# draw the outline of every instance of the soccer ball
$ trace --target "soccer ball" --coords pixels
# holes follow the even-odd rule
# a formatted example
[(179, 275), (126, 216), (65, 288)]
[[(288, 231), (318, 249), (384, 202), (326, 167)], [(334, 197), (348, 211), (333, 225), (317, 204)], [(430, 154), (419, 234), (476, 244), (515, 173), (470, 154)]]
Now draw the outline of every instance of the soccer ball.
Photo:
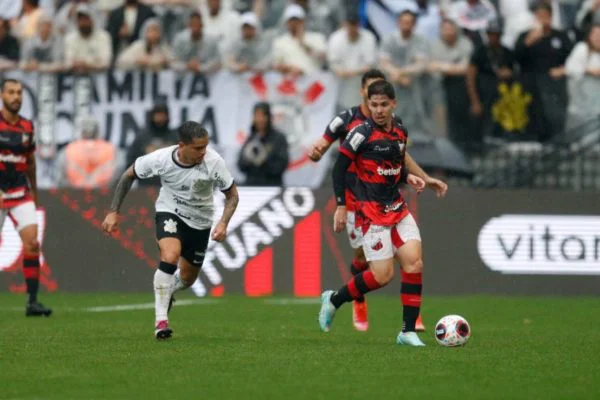
[(435, 333), (436, 341), (443, 346), (448, 347), (465, 346), (471, 335), (471, 329), (469, 324), (466, 319), (458, 315), (448, 315), (440, 319), (435, 326)]

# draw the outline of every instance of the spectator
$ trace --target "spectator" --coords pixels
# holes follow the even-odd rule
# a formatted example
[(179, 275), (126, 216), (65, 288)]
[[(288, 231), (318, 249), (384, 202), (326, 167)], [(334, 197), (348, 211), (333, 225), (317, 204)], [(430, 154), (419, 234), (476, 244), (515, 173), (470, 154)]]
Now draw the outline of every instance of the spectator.
[(324, 0), (318, 1), (312, 0), (294, 0), (293, 2), (303, 8), (306, 15), (305, 22), (307, 30), (321, 33), (328, 37), (338, 28), (343, 20), (344, 14), (343, 12), (344, 6), (339, 0)]
[(520, 34), (528, 30), (535, 25), (535, 19), (527, 1), (519, 0), (499, 0), (499, 11), (501, 18), (504, 23), (503, 35), (501, 41), (503, 45), (510, 49), (514, 49), (515, 43)]
[(474, 147), (480, 147), (482, 139), (501, 135), (500, 127), (494, 122), (491, 114), (493, 104), (498, 100), (498, 83), (509, 81), (513, 77), (514, 63), (514, 56), (513, 52), (501, 44), (502, 30), (501, 26), (496, 20), (488, 25), (486, 45), (477, 48), (472, 55), (467, 75), (467, 86), (470, 103), (470, 110), (473, 122), (470, 141)]
[(55, 16), (55, 23), (56, 27), (61, 34), (69, 33), (77, 29), (77, 9), (80, 4), (85, 4), (89, 7), (91, 15), (94, 20), (94, 25), (98, 27), (105, 27), (105, 14), (100, 10), (98, 8), (96, 3), (90, 0), (72, 0), (64, 3)]
[(6, 20), (0, 20), (0, 71), (9, 70), (15, 68), (18, 62), (20, 53), (20, 48), (18, 40), (10, 34), (9, 22)]
[(271, 118), (270, 107), (268, 103), (258, 103), (254, 108), (253, 122), (250, 135), (244, 144), (240, 152), (238, 160), (238, 168), (246, 174), (246, 179), (245, 184), (251, 186), (283, 186), (283, 174), (287, 167), (289, 159), (288, 148), (288, 144), (285, 136), (273, 128)]
[(39, 27), (37, 36), (25, 42), (23, 46), (21, 58), (21, 68), (27, 71), (57, 72), (62, 68), (63, 60), (63, 48), (61, 38), (56, 35), (53, 31), (53, 18), (47, 15), (42, 15), (39, 20)]
[(585, 0), (581, 5), (580, 9), (576, 16), (576, 26), (581, 32), (587, 33), (590, 29), (591, 25), (596, 24), (594, 25), (600, 24), (600, 0)]
[(174, 43), (174, 48), (175, 68), (180, 70), (184, 69), (193, 72), (211, 73), (216, 71), (220, 68), (221, 58), (218, 48), (218, 42), (216, 38), (206, 35), (203, 28), (202, 16), (199, 13), (195, 12), (190, 15), (187, 29), (177, 34)]
[(582, 41), (576, 45), (568, 58), (566, 62), (566, 70), (569, 80), (570, 97), (571, 101), (569, 106), (568, 127), (573, 128), (588, 121), (593, 118), (598, 118), (600, 115), (600, 24), (596, 24), (591, 27), (586, 41)]
[(30, 39), (36, 36), (39, 24), (39, 19), (43, 12), (39, 6), (39, 0), (23, 0), (23, 6), (22, 13), (14, 25), (13, 30), (14, 35), (22, 42)]
[(268, 53), (269, 53), (268, 43), (260, 36), (259, 31), (260, 28), (257, 16), (254, 13), (248, 12), (241, 15), (241, 35), (233, 44), (229, 52), (228, 64), (228, 68), (234, 72), (241, 73), (250, 71), (255, 72), (260, 72), (266, 70), (269, 65)]
[(272, 29), (277, 29), (281, 21), (281, 18), (287, 5), (287, 0), (254, 0), (253, 3), (252, 10), (259, 18), (262, 26), (265, 30)]
[(497, 19), (497, 14), (495, 8), (488, 0), (458, 0), (449, 6), (447, 18), (455, 21), (460, 28), (464, 30), (471, 40), (476, 44), (481, 44), (480, 32), (485, 32), (489, 22)]
[(522, 33), (516, 43), (515, 54), (517, 61), (520, 65), (528, 91), (533, 95), (532, 133), (536, 135), (538, 139), (544, 141), (562, 132), (565, 126), (566, 109), (568, 100), (567, 96), (564, 64), (572, 48), (572, 44), (569, 38), (564, 32), (552, 29), (552, 9), (547, 3), (539, 3), (533, 11), (537, 22), (535, 27), (528, 32)]
[[(433, 95), (444, 93), (445, 97), (445, 106), (447, 126), (447, 132), (452, 141), (462, 147), (469, 142), (470, 127), (464, 122), (469, 120), (469, 99), (466, 89), (465, 78), (473, 48), (471, 41), (463, 36), (455, 22), (450, 20), (444, 20), (441, 26), (441, 39), (433, 43), (431, 54), (432, 60), (429, 66), (430, 71), (434, 74), (437, 83), (440, 77), (443, 90), (433, 90)], [(438, 104), (442, 103), (438, 99)]]
[(313, 32), (305, 32), (304, 21), (306, 15), (302, 7), (293, 3), (285, 9), (284, 16), (287, 26), (288, 32), (276, 39), (273, 44), (273, 59), (277, 70), (283, 73), (298, 76), (304, 74), (309, 74), (322, 68), (326, 53), (326, 39), (321, 33)]
[[(177, 144), (179, 141), (176, 133), (169, 128), (169, 110), (167, 106), (163, 104), (157, 104), (149, 111), (147, 126), (144, 132), (137, 136), (129, 148), (126, 157), (126, 165), (132, 165), (138, 157), (145, 155), (162, 148)], [(143, 185), (157, 185), (161, 182), (156, 179), (139, 181)]]
[(167, 43), (173, 43), (176, 34), (184, 29), (185, 29), (187, 20), (189, 16), (193, 11), (196, 5), (194, 0), (144, 0), (144, 4), (152, 6), (155, 13), (160, 20), (164, 38)]
[(94, 22), (91, 14), (91, 10), (87, 4), (83, 3), (78, 6), (77, 12), (78, 30), (67, 34), (65, 41), (65, 67), (70, 70), (76, 73), (90, 73), (106, 69), (110, 66), (112, 55), (110, 37), (106, 31), (100, 28), (94, 26)]
[(240, 16), (236, 11), (222, 7), (222, 3), (221, 0), (207, 0), (208, 12), (202, 14), (206, 34), (218, 39), (219, 43), (220, 51), (224, 52), (237, 37), (238, 37), (240, 29)]
[(397, 19), (399, 30), (383, 39), (380, 52), (380, 62), (382, 67), (388, 74), (389, 80), (395, 85), (397, 105), (396, 112), (402, 119), (406, 126), (413, 129), (422, 130), (426, 129), (426, 118), (425, 105), (422, 92), (425, 82), (422, 78), (427, 66), (429, 55), (429, 45), (427, 40), (421, 36), (414, 33), (416, 20), (416, 16), (412, 11), (406, 10), (401, 12)]
[(113, 10), (109, 15), (107, 25), (107, 29), (112, 39), (112, 51), (115, 57), (124, 49), (140, 38), (140, 34), (143, 26), (148, 19), (155, 17), (155, 13), (150, 7), (140, 3), (139, 0), (126, 0), (124, 5)]
[(135, 41), (118, 56), (116, 63), (116, 67), (122, 69), (134, 69), (138, 68), (158, 71), (168, 67), (172, 57), (170, 48), (163, 42), (160, 22), (157, 18), (153, 18), (146, 21), (142, 30), (142, 34), (140, 39)]
[(98, 122), (90, 116), (81, 121), (81, 131), (80, 138), (68, 144), (65, 148), (63, 153), (58, 156), (57, 165), (61, 172), (60, 185), (81, 189), (90, 189), (105, 188), (109, 186), (114, 176), (117, 169), (118, 157), (118, 152), (115, 145), (103, 139), (99, 138)]
[(339, 79), (339, 83), (338, 106), (342, 109), (350, 108), (360, 103), (362, 99), (358, 89), (361, 85), (361, 75), (375, 66), (377, 55), (377, 45), (375, 36), (369, 31), (360, 27), (358, 15), (354, 13), (349, 13), (346, 18), (344, 26), (340, 29), (333, 33), (329, 39), (327, 59), (330, 68), (336, 75)]

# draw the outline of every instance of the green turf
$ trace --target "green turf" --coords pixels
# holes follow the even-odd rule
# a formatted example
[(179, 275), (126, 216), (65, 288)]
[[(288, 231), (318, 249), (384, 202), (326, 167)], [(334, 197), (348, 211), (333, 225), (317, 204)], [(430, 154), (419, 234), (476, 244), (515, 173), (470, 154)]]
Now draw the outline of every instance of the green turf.
[[(272, 399), (379, 399), (383, 398), (522, 399), (600, 399), (600, 299), (560, 299), (483, 297), (427, 298), (422, 312), (429, 331), (421, 335), (428, 346), (424, 348), (400, 348), (395, 345), (395, 338), (401, 323), (401, 309), (398, 298), (370, 296), (371, 329), (366, 334), (352, 331), (349, 305), (339, 311), (331, 334), (319, 333), (316, 321), (318, 304), (288, 305), (267, 304), (264, 299), (225, 297), (214, 303), (175, 307), (171, 317), (175, 335), (169, 342), (157, 342), (153, 337), (153, 310), (93, 313), (85, 311), (86, 307), (149, 302), (150, 295), (46, 295), (42, 300), (55, 308), (55, 315), (48, 319), (27, 319), (22, 315), (23, 296), (0, 294), (0, 399), (155, 399)], [(431, 329), (437, 318), (450, 313), (461, 313), (472, 324), (473, 336), (466, 348), (443, 348), (435, 344)]]

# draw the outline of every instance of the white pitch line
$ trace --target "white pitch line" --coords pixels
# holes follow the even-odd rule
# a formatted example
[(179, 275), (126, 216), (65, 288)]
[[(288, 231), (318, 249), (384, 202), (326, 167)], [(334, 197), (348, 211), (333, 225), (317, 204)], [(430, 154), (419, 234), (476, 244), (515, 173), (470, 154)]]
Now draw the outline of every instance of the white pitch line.
[[(84, 311), (91, 312), (106, 312), (125, 311), (147, 309), (154, 309), (155, 303), (146, 303), (130, 304), (110, 306), (94, 307), (85, 308)], [(182, 300), (176, 301), (174, 305), (175, 307), (193, 305), (201, 305), (214, 304), (219, 302), (215, 299), (203, 299), (201, 300)]]
[(265, 299), (264, 302), (265, 304), (276, 305), (311, 305), (318, 304), (321, 302), (320, 298), (291, 298), (289, 299)]

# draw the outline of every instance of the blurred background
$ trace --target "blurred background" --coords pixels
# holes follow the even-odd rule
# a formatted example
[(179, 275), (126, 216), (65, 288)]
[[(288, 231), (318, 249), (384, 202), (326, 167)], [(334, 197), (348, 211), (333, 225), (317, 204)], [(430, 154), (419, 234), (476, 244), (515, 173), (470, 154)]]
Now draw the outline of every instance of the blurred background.
[[(398, 112), (409, 132), (409, 153), (430, 173), (450, 182), (450, 199), (438, 202), (424, 196), (424, 214), (411, 198), (413, 212), (421, 217), (425, 237), (437, 245), (430, 271), (442, 268), (449, 256), (465, 257), (465, 279), (485, 263), (484, 276), (515, 267), (518, 274), (598, 274), (600, 241), (593, 226), (579, 238), (580, 220), (527, 219), (532, 215), (597, 214), (597, 192), (600, 188), (600, 0), (359, 0), (75, 0), (1, 0), (0, 5), (0, 76), (21, 79), (27, 88), (22, 113), (35, 121), (38, 149), (38, 185), (43, 189), (41, 218), (54, 233), (46, 236), (48, 261), (63, 269), (67, 288), (74, 270), (66, 266), (78, 250), (93, 263), (119, 253), (117, 265), (99, 272), (91, 287), (72, 284), (72, 290), (113, 290), (116, 278), (131, 275), (132, 286), (123, 283), (123, 289), (141, 288), (132, 266), (154, 267), (156, 258), (152, 240), (152, 200), (159, 182), (146, 182), (132, 197), (120, 237), (109, 239), (96, 229), (109, 202), (109, 190), (123, 170), (137, 157), (177, 142), (176, 129), (184, 120), (198, 120), (209, 130), (213, 146), (224, 156), (239, 185), (245, 185), (232, 237), (226, 244), (214, 246), (215, 268), (208, 259), (197, 292), (219, 294), (226, 277), (246, 265), (245, 273), (230, 281), (234, 291), (268, 294), (278, 290), (316, 296), (321, 288), (320, 273), (329, 282), (345, 280), (345, 240), (329, 232), (331, 205), (330, 168), (337, 151), (331, 151), (320, 163), (312, 163), (305, 153), (336, 113), (360, 103), (360, 75), (370, 68), (381, 68), (397, 88)], [(20, 254), (13, 227), (5, 224), (1, 270), (11, 271)], [(540, 281), (521, 276), (504, 281), (506, 290), (528, 291)], [(548, 277), (540, 290), (545, 293), (570, 290)], [(272, 271), (278, 259), (281, 265), (297, 263), (284, 278)], [(581, 290), (598, 291), (594, 281), (573, 278)], [(499, 290), (498, 281), (481, 277), (479, 289)], [(460, 244), (448, 242), (456, 230), (465, 230)], [(313, 238), (307, 244), (295, 239), (297, 230)], [(523, 219), (494, 220), (505, 214), (524, 215)], [(1, 276), (16, 291), (19, 279)], [(429, 287), (442, 290), (447, 274)], [(553, 240), (540, 238), (555, 228), (559, 232)], [(339, 270), (324, 271), (320, 265), (339, 265)], [(45, 288), (52, 289), (57, 281), (48, 278)]]

